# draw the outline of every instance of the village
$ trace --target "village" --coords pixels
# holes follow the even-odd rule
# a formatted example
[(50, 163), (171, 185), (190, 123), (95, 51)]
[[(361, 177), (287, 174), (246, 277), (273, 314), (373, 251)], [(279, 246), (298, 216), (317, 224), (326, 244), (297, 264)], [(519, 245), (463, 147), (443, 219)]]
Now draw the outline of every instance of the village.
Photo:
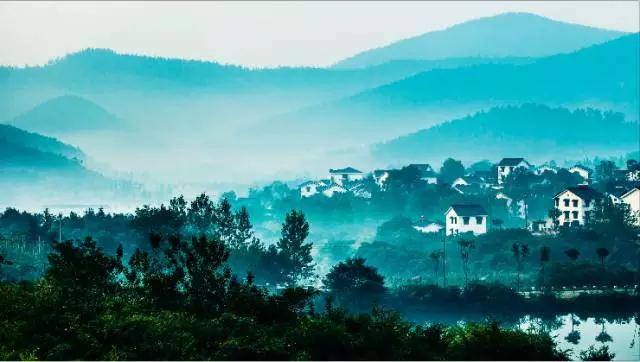
[[(557, 167), (554, 163), (535, 166), (523, 158), (504, 158), (488, 170), (479, 170), (466, 173), (446, 183), (451, 190), (463, 196), (487, 195), (504, 201), (523, 222), (527, 229), (535, 235), (556, 233), (560, 227), (580, 227), (589, 223), (597, 204), (607, 201), (617, 205), (627, 205), (635, 225), (640, 226), (640, 165), (636, 160), (630, 159), (626, 161), (626, 169), (617, 169), (612, 161), (602, 161), (597, 171), (579, 164), (566, 168)], [(300, 198), (322, 197), (331, 198), (338, 194), (367, 199), (372, 198), (372, 191), (385, 192), (390, 181), (399, 176), (402, 170), (409, 170), (419, 175), (420, 181), (428, 185), (443, 186), (443, 180), (430, 164), (410, 164), (401, 169), (377, 169), (367, 173), (351, 167), (330, 169), (328, 179), (306, 181), (298, 186)], [(422, 217), (414, 223), (414, 229), (424, 233), (443, 233), (447, 236), (469, 233), (476, 235), (484, 234), (492, 228), (500, 228), (502, 221), (498, 219), (492, 219), (492, 215), (480, 203), (451, 203), (441, 220), (426, 220)], [(554, 175), (560, 172), (572, 174), (579, 181), (564, 188), (548, 200), (548, 216), (542, 219), (529, 220), (528, 213), (527, 197), (513, 197), (510, 193), (510, 184), (518, 182), (518, 177)], [(547, 178), (539, 177), (540, 183), (530, 183), (525, 186), (534, 190), (540, 184), (549, 183)], [(592, 185), (599, 180), (604, 191), (598, 191)]]

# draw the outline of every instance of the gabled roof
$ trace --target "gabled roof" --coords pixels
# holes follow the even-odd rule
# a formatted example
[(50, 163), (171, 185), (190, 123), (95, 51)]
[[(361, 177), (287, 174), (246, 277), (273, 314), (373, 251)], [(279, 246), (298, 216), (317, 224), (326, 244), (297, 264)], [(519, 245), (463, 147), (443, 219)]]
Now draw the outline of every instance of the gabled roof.
[(629, 196), (633, 193), (639, 191), (640, 191), (640, 187), (635, 187), (633, 188), (627, 192), (623, 194), (620, 198), (623, 199)]
[(592, 188), (588, 186), (584, 185), (580, 185), (573, 187), (569, 187), (554, 196), (555, 199), (560, 195), (567, 191), (571, 192), (580, 198), (586, 201), (594, 200), (603, 198), (603, 195)]
[(586, 171), (590, 173), (594, 171), (593, 170), (585, 166), (578, 164), (575, 165), (569, 168), (569, 170), (574, 169), (580, 169)]
[(524, 161), (524, 162), (528, 164), (529, 163), (525, 161), (524, 158), (503, 158), (498, 165), (499, 166), (516, 166), (522, 162)]
[(452, 204), (445, 214), (449, 212), (452, 208), (454, 212), (459, 216), (487, 216), (488, 214), (482, 206), (477, 204)]
[(361, 174), (362, 172), (352, 167), (345, 167), (347, 168), (337, 169), (330, 169), (329, 171), (330, 173), (343, 174)]

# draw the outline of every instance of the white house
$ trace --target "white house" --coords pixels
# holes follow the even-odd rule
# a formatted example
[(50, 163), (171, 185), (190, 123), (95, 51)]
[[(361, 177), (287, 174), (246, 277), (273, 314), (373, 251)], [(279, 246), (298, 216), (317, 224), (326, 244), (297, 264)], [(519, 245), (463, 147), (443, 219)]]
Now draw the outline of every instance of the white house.
[(299, 184), (300, 196), (304, 198), (313, 196), (324, 190), (328, 186), (328, 182), (322, 180), (318, 181), (308, 181), (300, 185)]
[(559, 193), (554, 198), (554, 205), (560, 212), (558, 219), (559, 225), (564, 226), (568, 226), (583, 225), (589, 222), (596, 202), (600, 201), (604, 196), (587, 185), (578, 185), (580, 186), (570, 187)]
[(488, 215), (482, 206), (475, 204), (454, 204), (456, 205), (451, 205), (445, 213), (445, 222), (446, 234), (447, 236), (454, 235), (461, 233), (471, 232), (475, 235), (483, 234), (487, 232), (487, 221)]
[(621, 196), (620, 198), (625, 204), (629, 205), (631, 213), (635, 216), (635, 221), (636, 225), (640, 226), (640, 187), (636, 187)]
[(335, 193), (345, 193), (348, 191), (342, 186), (337, 184), (333, 184), (329, 186), (322, 190), (322, 194), (326, 196), (327, 197), (333, 197)]
[(331, 181), (336, 184), (341, 186), (345, 183), (362, 180), (364, 179), (364, 173), (358, 170), (351, 167), (347, 167), (342, 169), (329, 169), (330, 177)]
[(534, 172), (537, 175), (541, 175), (547, 172), (557, 173), (558, 171), (559, 170), (555, 167), (551, 166), (547, 164), (545, 164), (536, 168)]
[(497, 166), (497, 178), (498, 184), (503, 184), (510, 173), (514, 171), (517, 167), (518, 168), (530, 169), (532, 165), (522, 158), (503, 158)]
[(574, 173), (578, 174), (587, 182), (589, 181), (592, 174), (592, 170), (584, 166), (580, 165), (575, 165), (568, 169), (569, 173)]

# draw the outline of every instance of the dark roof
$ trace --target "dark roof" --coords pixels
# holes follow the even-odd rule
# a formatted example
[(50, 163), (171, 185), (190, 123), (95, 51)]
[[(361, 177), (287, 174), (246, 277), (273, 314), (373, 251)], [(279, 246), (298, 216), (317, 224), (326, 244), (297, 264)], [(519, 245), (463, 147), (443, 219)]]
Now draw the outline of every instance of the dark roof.
[(433, 171), (433, 169), (430, 164), (411, 164), (407, 166), (410, 167), (415, 168), (421, 171)]
[(389, 172), (388, 170), (384, 170), (378, 169), (373, 171), (373, 175), (376, 177), (382, 176), (384, 174)]
[(557, 194), (554, 198), (567, 191), (569, 191), (584, 200), (590, 200), (599, 199), (603, 198), (602, 194), (590, 187), (585, 185), (579, 185), (581, 186), (569, 187)]
[(330, 169), (329, 172), (332, 173), (362, 173), (362, 172), (352, 167), (345, 167), (347, 168), (339, 169)]
[(483, 207), (477, 204), (455, 204), (451, 205), (450, 209), (453, 209), (458, 216), (469, 216), (488, 215), (488, 214)]
[(524, 161), (524, 158), (503, 158), (498, 165), (499, 166), (516, 166), (523, 161)]

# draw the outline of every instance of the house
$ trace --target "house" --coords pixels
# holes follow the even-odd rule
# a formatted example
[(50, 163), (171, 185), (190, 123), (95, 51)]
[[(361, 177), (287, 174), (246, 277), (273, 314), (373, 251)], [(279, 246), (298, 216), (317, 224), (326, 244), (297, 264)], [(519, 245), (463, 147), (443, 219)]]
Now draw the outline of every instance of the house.
[(382, 188), (388, 179), (392, 171), (388, 170), (383, 170), (377, 169), (379, 170), (374, 170), (372, 173), (373, 178), (376, 184), (381, 188)]
[(603, 199), (603, 195), (586, 185), (578, 185), (580, 186), (570, 187), (557, 194), (554, 198), (554, 205), (560, 212), (558, 219), (559, 226), (570, 226), (583, 225), (589, 222), (593, 210), (596, 202)]
[(351, 167), (347, 167), (342, 169), (329, 169), (330, 176), (330, 180), (335, 184), (342, 186), (346, 183), (355, 181), (359, 181), (364, 179), (364, 173), (358, 170)]
[(429, 184), (437, 184), (437, 175), (435, 171), (433, 169), (430, 164), (411, 164), (406, 167), (417, 169), (420, 174), (420, 178), (424, 181)]
[(482, 206), (475, 204), (454, 204), (449, 207), (445, 214), (446, 236), (455, 235), (461, 233), (471, 232), (475, 235), (483, 234), (487, 232), (487, 221), (488, 215)]
[(326, 196), (327, 197), (333, 197), (335, 193), (346, 193), (347, 189), (340, 185), (334, 183), (327, 187), (322, 190), (322, 194)]
[(593, 174), (593, 170), (584, 166), (577, 164), (579, 165), (575, 165), (568, 169), (569, 172), (578, 174), (587, 182), (589, 181), (592, 174)]
[(550, 172), (554, 173), (554, 174), (558, 172), (558, 171), (557, 167), (554, 167), (547, 164), (545, 164), (540, 166), (535, 169), (534, 174), (539, 175), (537, 176), (542, 175), (546, 172)]
[(313, 196), (323, 191), (329, 185), (329, 181), (321, 180), (319, 181), (308, 181), (300, 185), (299, 184), (300, 196), (304, 198)]
[(628, 205), (633, 216), (635, 216), (635, 224), (640, 226), (640, 187), (635, 187), (624, 194), (620, 197), (621, 201)]
[(522, 158), (503, 158), (500, 162), (497, 167), (497, 180), (499, 185), (503, 184), (507, 178), (509, 174), (513, 172), (515, 169), (519, 168), (530, 169), (532, 166), (527, 161)]
[(529, 230), (534, 234), (545, 234), (552, 233), (553, 229), (553, 222), (554, 221), (549, 218), (548, 218), (544, 220), (536, 220), (531, 222), (529, 226)]
[(414, 229), (420, 232), (425, 233), (439, 233), (445, 227), (442, 223), (435, 221), (429, 221), (421, 219), (421, 220), (417, 221), (412, 225)]
[(371, 192), (369, 191), (363, 183), (358, 183), (350, 187), (348, 191), (356, 197), (361, 198), (370, 199), (372, 196)]

